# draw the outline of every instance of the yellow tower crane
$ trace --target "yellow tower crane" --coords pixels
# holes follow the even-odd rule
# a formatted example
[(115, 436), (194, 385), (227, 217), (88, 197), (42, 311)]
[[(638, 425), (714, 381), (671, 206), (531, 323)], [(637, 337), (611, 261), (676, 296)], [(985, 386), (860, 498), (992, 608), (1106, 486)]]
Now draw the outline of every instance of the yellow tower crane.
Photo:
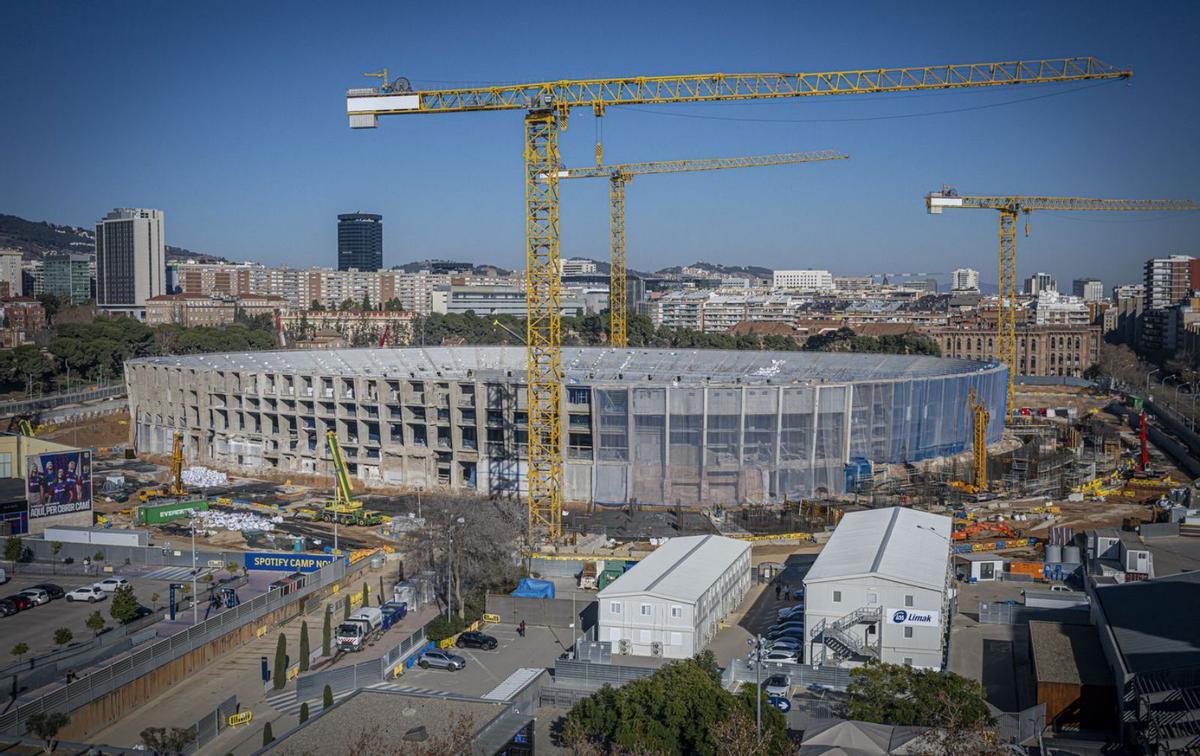
[(184, 496), (187, 492), (182, 480), (183, 456), (183, 434), (177, 431), (174, 435), (171, 468), (171, 479), (169, 485), (169, 494), (173, 496)]
[(512, 110), (524, 112), (526, 226), (528, 449), (528, 523), (531, 540), (538, 527), (553, 541), (561, 532), (563, 465), (561, 434), (561, 345), (558, 214), (558, 136), (573, 108), (589, 108), (600, 117), (608, 106), (758, 100), (943, 90), (1126, 78), (1133, 72), (1111, 66), (1089, 57), (804, 73), (703, 74), (552, 81), (467, 88), (416, 90), (402, 77), (380, 87), (348, 90), (345, 104), (351, 128), (376, 128), (378, 116)]
[(966, 208), (999, 210), (998, 311), (997, 339), (999, 358), (1008, 368), (1008, 378), (1005, 409), (1008, 416), (1013, 414), (1015, 377), (1018, 366), (1016, 342), (1016, 298), (1015, 227), (1018, 214), (1028, 214), (1035, 210), (1052, 211), (1118, 211), (1135, 212), (1158, 211), (1189, 211), (1200, 210), (1200, 204), (1183, 200), (1102, 199), (1069, 197), (1019, 196), (961, 196), (952, 187), (944, 186), (942, 191), (929, 193), (926, 197), (927, 212), (939, 215), (945, 208)]
[(978, 399), (972, 386), (969, 396), (969, 410), (972, 416), (973, 424), (973, 450), (972, 459), (973, 475), (972, 485), (980, 492), (988, 490), (987, 459), (987, 428), (990, 417), (985, 401)]
[(727, 158), (662, 161), (605, 165), (563, 169), (558, 172), (558, 179), (608, 178), (610, 182), (610, 295), (609, 299), (610, 321), (610, 345), (617, 348), (628, 347), (627, 324), (628, 311), (627, 294), (627, 271), (625, 206), (626, 187), (634, 176), (657, 174), (709, 171), (728, 169), (784, 165), (847, 159), (847, 155), (830, 150)]

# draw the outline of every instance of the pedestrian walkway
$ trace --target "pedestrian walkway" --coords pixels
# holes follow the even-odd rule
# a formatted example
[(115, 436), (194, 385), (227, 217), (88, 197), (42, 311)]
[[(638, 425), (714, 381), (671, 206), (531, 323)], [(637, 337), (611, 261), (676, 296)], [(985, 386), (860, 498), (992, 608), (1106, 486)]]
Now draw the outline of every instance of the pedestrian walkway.
[[(192, 576), (192, 567), (163, 567), (146, 574), (142, 578), (169, 581), (190, 580)], [(206, 575), (212, 573), (211, 569), (200, 567), (195, 579), (200, 580)]]
[[(276, 710), (284, 714), (295, 716), (299, 715), (302, 706), (306, 701), (309, 705), (310, 713), (314, 713), (323, 706), (323, 696), (298, 701), (296, 690), (289, 690), (266, 696), (264, 701)], [(429, 696), (446, 696), (451, 694), (444, 691), (400, 685), (388, 682), (379, 682), (366, 687), (372, 690), (380, 690), (419, 694)], [(350, 696), (356, 690), (344, 690), (333, 693), (333, 699), (335, 704)]]

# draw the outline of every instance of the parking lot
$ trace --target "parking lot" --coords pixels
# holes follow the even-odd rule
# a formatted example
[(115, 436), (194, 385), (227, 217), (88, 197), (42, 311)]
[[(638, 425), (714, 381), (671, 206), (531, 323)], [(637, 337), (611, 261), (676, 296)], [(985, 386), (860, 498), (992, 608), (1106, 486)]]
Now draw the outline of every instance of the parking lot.
[(573, 641), (572, 631), (567, 628), (555, 628), (528, 626), (525, 638), (520, 637), (513, 625), (491, 625), (482, 631), (498, 640), (498, 646), (495, 650), (467, 649), (453, 648), (449, 650), (467, 660), (465, 668), (458, 671), (412, 667), (395, 681), (396, 685), (430, 691), (442, 691), (474, 696), (481, 696), (491, 691), (518, 669), (552, 667), (556, 659), (569, 648)]
[[(25, 642), (31, 650), (24, 658), (42, 655), (59, 648), (54, 639), (55, 630), (64, 627), (71, 631), (74, 643), (85, 642), (93, 637), (93, 632), (85, 625), (87, 617), (98, 610), (110, 630), (119, 624), (110, 614), (111, 594), (106, 598), (93, 604), (85, 602), (69, 602), (64, 598), (24, 610), (7, 617), (0, 617), (0, 668), (16, 659), (8, 653), (17, 643)], [(19, 572), (0, 588), (0, 598), (11, 596), (37, 584), (50, 583), (57, 585), (67, 592), (103, 579), (106, 575), (23, 575)], [(135, 595), (141, 604), (152, 609), (157, 606), (161, 615), (168, 600), (170, 581), (133, 577), (129, 577)], [(202, 618), (207, 604), (202, 603), (198, 614)], [(151, 600), (157, 592), (158, 602)]]

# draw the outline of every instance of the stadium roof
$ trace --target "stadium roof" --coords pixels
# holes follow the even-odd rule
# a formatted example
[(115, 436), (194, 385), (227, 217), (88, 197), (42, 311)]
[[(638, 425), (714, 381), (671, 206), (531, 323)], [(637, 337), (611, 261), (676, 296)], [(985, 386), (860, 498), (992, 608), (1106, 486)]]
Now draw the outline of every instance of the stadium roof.
[[(1003, 370), (997, 363), (907, 355), (672, 349), (615, 349), (591, 347), (562, 349), (562, 361), (565, 383), (626, 382), (653, 382), (694, 385), (709, 383), (775, 384), (866, 381), (940, 377)], [(432, 380), (497, 376), (518, 377), (525, 373), (526, 347), (460, 346), (454, 347), (243, 352), (154, 357), (129, 360), (131, 365), (152, 365), (199, 370), (233, 370), (241, 372), (272, 372), (370, 376)]]
[(950, 552), (951, 518), (906, 508), (893, 508), (848, 512), (838, 524), (834, 532), (805, 577), (805, 583), (875, 574), (903, 582), (939, 590), (944, 590)]
[(600, 599), (640, 595), (648, 595), (684, 603), (695, 603), (741, 555), (750, 549), (749, 542), (713, 535), (674, 538), (670, 539), (596, 595)]

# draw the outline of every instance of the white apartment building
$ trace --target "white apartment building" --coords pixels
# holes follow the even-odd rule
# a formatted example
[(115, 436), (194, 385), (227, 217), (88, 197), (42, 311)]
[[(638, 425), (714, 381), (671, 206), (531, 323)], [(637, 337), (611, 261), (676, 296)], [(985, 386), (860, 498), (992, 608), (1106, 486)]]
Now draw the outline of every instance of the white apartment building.
[(717, 633), (723, 620), (738, 607), (750, 587), (751, 547), (748, 542), (714, 535), (671, 538), (598, 594), (598, 641), (612, 643), (612, 653), (680, 659), (690, 658), (704, 649)]
[(144, 321), (146, 314), (146, 301), (151, 297), (165, 294), (165, 258), (164, 215), (162, 211), (150, 209), (117, 208), (96, 223), (96, 292), (97, 304), (102, 311), (134, 317)]
[(560, 276), (582, 275), (596, 273), (597, 269), (596, 263), (588, 259), (578, 258), (571, 259), (559, 259), (559, 270)]
[(846, 513), (805, 577), (805, 626), (810, 640), (805, 662), (857, 667), (871, 659), (940, 671), (946, 662), (947, 638), (952, 611), (951, 518), (907, 508), (896, 507)]
[(1081, 298), (1086, 302), (1099, 302), (1105, 300), (1105, 295), (1103, 282), (1098, 279), (1092, 278), (1074, 279), (1072, 290), (1073, 295)]
[(951, 278), (951, 289), (957, 291), (978, 291), (980, 288), (980, 275), (978, 270), (967, 268), (960, 268), (953, 270)]
[(1061, 294), (1052, 290), (1042, 292), (1037, 296), (1035, 311), (1035, 325), (1058, 325), (1085, 326), (1090, 323), (1090, 311), (1088, 305), (1082, 298)]
[(712, 333), (726, 332), (744, 320), (793, 323), (802, 300), (783, 294), (766, 292), (762, 290), (719, 290), (715, 291), (672, 291), (652, 301), (649, 306), (649, 315), (654, 325), (689, 329)]
[(808, 291), (825, 291), (834, 289), (833, 275), (827, 270), (802, 269), (804, 270), (776, 270), (773, 274), (773, 288), (778, 289)]
[(1024, 289), (1025, 293), (1032, 296), (1036, 296), (1044, 292), (1051, 291), (1057, 292), (1058, 289), (1056, 280), (1049, 273), (1039, 272), (1025, 280)]

